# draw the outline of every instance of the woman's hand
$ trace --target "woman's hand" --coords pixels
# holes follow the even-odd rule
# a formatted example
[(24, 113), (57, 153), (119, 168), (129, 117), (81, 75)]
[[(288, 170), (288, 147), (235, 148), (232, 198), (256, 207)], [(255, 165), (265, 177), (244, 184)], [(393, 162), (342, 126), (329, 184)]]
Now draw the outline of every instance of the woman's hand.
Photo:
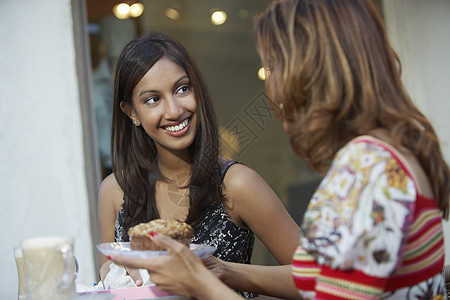
[(137, 287), (142, 286), (143, 282), (142, 278), (140, 274), (139, 269), (130, 268), (126, 267), (124, 267), (127, 272), (127, 276), (128, 274), (133, 280)]
[(164, 248), (168, 249), (169, 253), (167, 256), (154, 257), (149, 259), (131, 258), (116, 256), (108, 257), (117, 264), (130, 268), (145, 268), (151, 273), (151, 280), (157, 287), (170, 293), (187, 296), (192, 295), (192, 291), (199, 288), (202, 283), (195, 280), (208, 271), (203, 265), (200, 259), (188, 248), (184, 245), (164, 236), (153, 234), (152, 241), (156, 244)]
[(151, 236), (151, 240), (157, 245), (168, 250), (168, 255), (146, 259), (113, 256), (107, 258), (121, 265), (132, 268), (146, 268), (150, 273), (151, 277), (151, 281), (155, 283), (158, 288), (164, 290), (168, 293), (194, 297), (198, 299), (225, 299), (229, 300), (238, 299), (242, 299), (239, 295), (229, 288), (216, 277), (205, 267), (200, 259), (186, 246), (176, 241), (152, 231)]
[(207, 256), (209, 257), (203, 259), (202, 261), (205, 267), (211, 271), (217, 277), (223, 282), (226, 284), (227, 282), (226, 262), (225, 262), (218, 258), (211, 255)]
[(229, 288), (216, 277), (205, 267), (200, 259), (186, 246), (176, 241), (162, 235), (152, 232), (151, 235), (151, 240), (157, 245), (168, 250), (168, 255), (146, 259), (115, 256), (107, 257), (118, 264), (131, 268), (145, 268), (150, 272), (151, 280), (160, 289), (164, 290), (168, 293), (194, 297), (198, 299), (225, 299), (229, 300), (238, 299), (242, 299), (239, 295)]

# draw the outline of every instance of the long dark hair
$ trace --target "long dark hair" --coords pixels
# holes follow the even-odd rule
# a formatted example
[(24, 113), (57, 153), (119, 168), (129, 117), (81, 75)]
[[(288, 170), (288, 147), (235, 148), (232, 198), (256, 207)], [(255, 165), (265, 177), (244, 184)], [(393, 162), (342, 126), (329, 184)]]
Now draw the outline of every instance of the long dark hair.
[(154, 142), (146, 133), (142, 126), (136, 127), (120, 107), (121, 102), (131, 103), (133, 89), (153, 65), (163, 57), (167, 57), (184, 69), (189, 77), (196, 98), (199, 123), (196, 136), (189, 150), (192, 156), (191, 174), (189, 183), (190, 207), (186, 222), (195, 227), (201, 222), (208, 208), (220, 201), (219, 184), (219, 139), (218, 126), (212, 103), (205, 83), (196, 65), (182, 45), (175, 40), (161, 33), (150, 33), (128, 43), (123, 50), (117, 62), (114, 85), (114, 97), (112, 127), (112, 165), (114, 174), (124, 194), (125, 227), (127, 228), (142, 222), (146, 222), (160, 217), (156, 204), (155, 193), (155, 187), (157, 180), (162, 179), (156, 162), (157, 152)]
[(382, 128), (392, 132), (394, 146), (403, 146), (414, 153), (429, 178), (435, 198), (444, 218), (448, 218), (450, 186), (450, 174), (449, 169), (442, 155), (438, 139), (431, 124), (412, 102), (401, 81), (401, 66), (397, 55), (390, 45), (384, 26), (373, 5), (369, 0), (285, 0), (276, 2), (257, 18), (255, 26), (258, 51), (264, 64), (271, 69), (268, 86), (277, 87), (268, 94), (277, 101), (282, 103), (285, 110), (285, 120), (291, 124), (290, 136), (293, 147), (297, 154), (307, 159), (313, 167), (319, 170), (326, 170), (327, 164), (338, 150), (351, 139), (359, 135), (368, 134), (375, 129)]

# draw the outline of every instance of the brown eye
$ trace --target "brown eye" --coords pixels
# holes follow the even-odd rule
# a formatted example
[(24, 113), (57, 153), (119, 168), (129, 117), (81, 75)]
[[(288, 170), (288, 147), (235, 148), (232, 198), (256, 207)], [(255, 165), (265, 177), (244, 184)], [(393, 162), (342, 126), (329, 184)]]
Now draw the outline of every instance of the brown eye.
[(160, 98), (155, 96), (156, 97), (151, 97), (146, 99), (145, 102), (145, 104), (153, 104), (160, 100)]
[(177, 94), (186, 94), (190, 92), (191, 90), (191, 89), (190, 85), (185, 85), (181, 86), (177, 91)]

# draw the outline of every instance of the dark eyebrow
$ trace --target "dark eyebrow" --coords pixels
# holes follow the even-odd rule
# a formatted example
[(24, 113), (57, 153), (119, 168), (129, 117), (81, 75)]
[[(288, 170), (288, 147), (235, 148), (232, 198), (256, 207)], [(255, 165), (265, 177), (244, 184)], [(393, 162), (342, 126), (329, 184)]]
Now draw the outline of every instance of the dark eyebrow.
[[(179, 82), (187, 78), (189, 79), (188, 75), (184, 75), (178, 79), (173, 85), (174, 89), (179, 83)], [(157, 92), (156, 90), (145, 90), (140, 93), (139, 92), (139, 97), (143, 95), (143, 94)]]
[(173, 87), (175, 88), (179, 83), (181, 81), (187, 78), (188, 79), (189, 79), (188, 75), (184, 75), (181, 77), (174, 83)]
[(138, 95), (139, 97), (143, 95), (143, 94), (150, 93), (158, 92), (155, 90), (145, 90), (143, 91)]

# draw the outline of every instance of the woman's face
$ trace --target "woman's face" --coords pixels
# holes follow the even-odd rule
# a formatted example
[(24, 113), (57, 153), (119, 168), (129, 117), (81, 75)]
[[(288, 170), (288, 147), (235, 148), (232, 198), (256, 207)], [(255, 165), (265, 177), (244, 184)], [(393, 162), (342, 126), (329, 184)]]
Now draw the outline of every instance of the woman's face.
[(159, 152), (163, 149), (172, 150), (183, 150), (188, 148), (192, 143), (195, 137), (198, 124), (197, 104), (194, 91), (193, 91), (190, 80), (185, 70), (179, 65), (175, 63), (166, 56), (157, 61), (152, 67), (137, 84), (132, 93), (132, 106), (121, 103), (122, 110), (130, 117), (133, 122), (137, 121), (137, 126), (142, 126), (148, 135), (154, 142)]

